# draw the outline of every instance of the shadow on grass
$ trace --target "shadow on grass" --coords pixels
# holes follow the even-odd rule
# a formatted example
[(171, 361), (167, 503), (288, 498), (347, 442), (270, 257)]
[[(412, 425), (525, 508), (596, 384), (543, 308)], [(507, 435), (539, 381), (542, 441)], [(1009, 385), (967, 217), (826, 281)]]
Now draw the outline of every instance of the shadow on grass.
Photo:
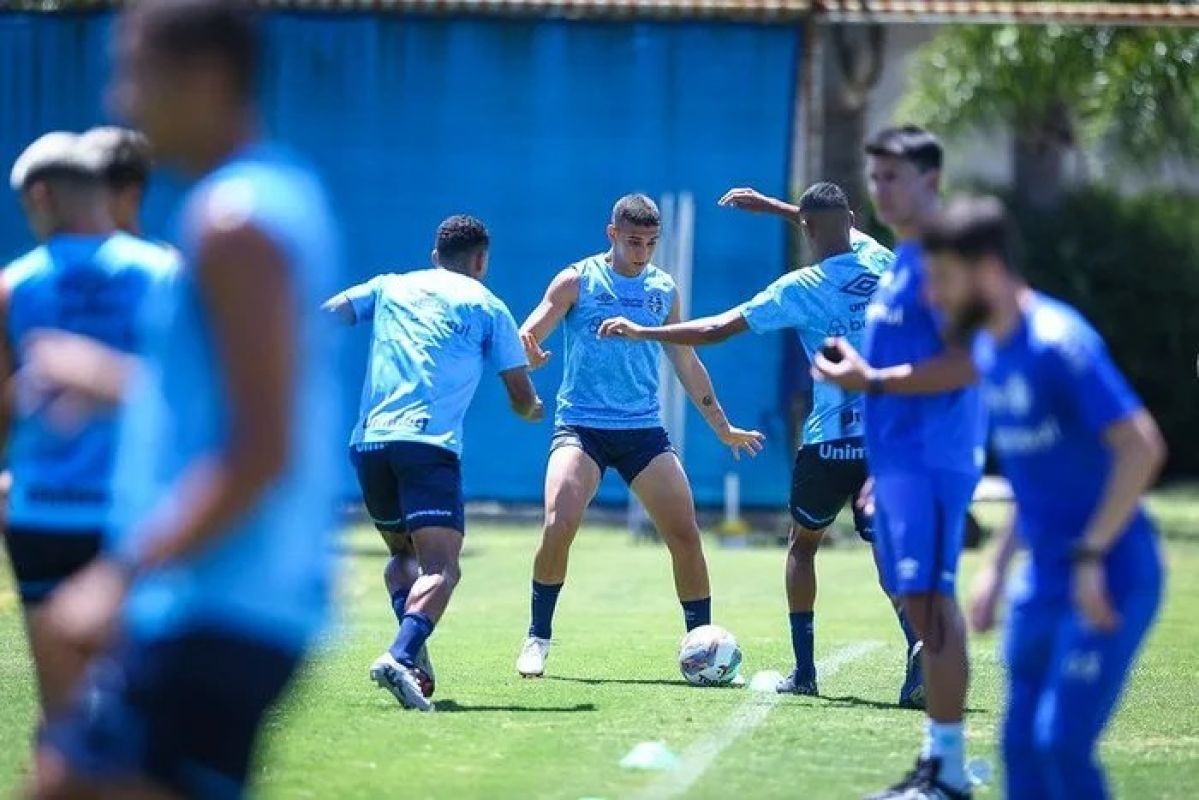
[(475, 705), (461, 704), (453, 700), (435, 701), (436, 713), (494, 712), (563, 713), (593, 712), (597, 710), (595, 705), (591, 703), (584, 703), (571, 706), (530, 706), (508, 705)]
[[(821, 700), (830, 705), (871, 708), (881, 710), (897, 710), (924, 713), (924, 709), (906, 707), (893, 702), (886, 702), (871, 700), (850, 695), (844, 696), (835, 696), (817, 695), (812, 699)], [(976, 708), (966, 708), (965, 714), (985, 714), (990, 712)]]
[(598, 678), (587, 678), (560, 676), (544, 676), (543, 680), (577, 683), (588, 685), (605, 685), (609, 684), (620, 685), (646, 685), (691, 687), (684, 679), (652, 679)]

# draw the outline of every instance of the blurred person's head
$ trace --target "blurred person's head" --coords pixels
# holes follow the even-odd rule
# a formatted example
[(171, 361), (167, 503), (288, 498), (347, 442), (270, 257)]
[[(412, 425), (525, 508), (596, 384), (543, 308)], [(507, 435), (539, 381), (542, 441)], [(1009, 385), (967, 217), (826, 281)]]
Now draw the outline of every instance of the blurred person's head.
[(489, 254), (490, 238), (487, 228), (481, 220), (468, 215), (454, 215), (441, 222), (437, 230), (436, 243), (432, 256), (433, 262), (436, 266), (474, 278), (481, 281), (485, 278), (489, 265)]
[(639, 273), (650, 263), (659, 240), (661, 229), (661, 219), (659, 209), (651, 198), (643, 194), (629, 194), (619, 199), (614, 206), (607, 232), (612, 248), (613, 266), (619, 270)]
[(922, 221), (932, 214), (938, 204), (943, 154), (942, 144), (933, 134), (917, 126), (906, 125), (881, 130), (868, 140), (865, 146), (867, 158), (867, 182), (872, 202), (879, 219), (903, 238), (911, 238), (917, 235)]
[(10, 174), (10, 186), (19, 196), (31, 229), (41, 242), (59, 233), (96, 234), (109, 232), (112, 227), (108, 206), (99, 151), (83, 142), (80, 136), (66, 132), (58, 131), (45, 134), (29, 145), (15, 161)]
[(209, 170), (250, 137), (255, 123), (253, 102), (260, 52), (253, 4), (231, 0), (142, 0), (123, 13), (116, 32), (116, 68), (109, 95), (119, 113), (147, 135), (157, 156), (194, 174)]
[(837, 183), (819, 182), (806, 189), (799, 201), (799, 215), (800, 225), (811, 246), (813, 253), (817, 260), (822, 260), (836, 254), (851, 251), (850, 232), (854, 219), (846, 193)]
[(103, 159), (104, 178), (108, 191), (110, 211), (117, 228), (135, 234), (140, 234), (140, 213), (152, 163), (151, 151), (147, 138), (139, 131), (111, 126), (91, 129), (82, 135), (82, 141), (97, 148)]
[(952, 333), (961, 339), (982, 327), (995, 325), (999, 320), (996, 313), (1012, 306), (1013, 300), (1023, 283), (1018, 273), (1016, 235), (1002, 202), (993, 197), (962, 197), (954, 200), (929, 220), (922, 233), (922, 237), (932, 301), (946, 316)]

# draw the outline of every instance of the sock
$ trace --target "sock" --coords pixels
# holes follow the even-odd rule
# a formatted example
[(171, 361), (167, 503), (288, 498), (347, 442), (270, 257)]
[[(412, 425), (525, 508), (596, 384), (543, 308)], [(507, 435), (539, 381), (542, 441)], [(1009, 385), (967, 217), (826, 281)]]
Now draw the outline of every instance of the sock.
[(404, 587), (391, 593), (391, 605), (398, 623), (402, 624), (403, 619), (408, 598), (411, 587)]
[(711, 597), (687, 601), (680, 601), (682, 606), (686, 630), (690, 631), (698, 627), (711, 624)]
[(814, 658), (814, 612), (793, 612), (789, 614), (791, 638), (797, 674), (803, 679), (815, 674)]
[(406, 666), (412, 666), (418, 653), (434, 630), (435, 623), (426, 616), (418, 612), (404, 614), (399, 631), (390, 649), (391, 654), (397, 661)]
[(531, 623), (529, 631), (530, 636), (548, 640), (552, 638), (552, 622), (557, 601), (563, 584), (543, 584), (533, 579), (531, 597)]
[(896, 609), (898, 620), (906, 640), (909, 653), (919, 639), (913, 628), (912, 628), (902, 607)]
[(939, 759), (941, 764), (938, 780), (951, 788), (958, 789), (966, 787), (968, 782), (965, 772), (964, 743), (963, 723), (939, 723), (927, 718), (926, 722), (924, 748), (921, 757)]

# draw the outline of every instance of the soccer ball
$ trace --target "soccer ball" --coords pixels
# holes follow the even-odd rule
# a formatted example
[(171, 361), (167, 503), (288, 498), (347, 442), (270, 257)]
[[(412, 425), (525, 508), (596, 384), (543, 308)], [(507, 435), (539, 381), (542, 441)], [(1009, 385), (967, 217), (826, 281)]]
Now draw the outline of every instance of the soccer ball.
[(715, 625), (706, 625), (695, 628), (686, 635), (681, 644), (679, 655), (680, 670), (684, 678), (693, 685), (708, 686), (724, 685), (733, 681), (738, 674), (742, 659), (740, 647), (732, 634), (723, 628)]

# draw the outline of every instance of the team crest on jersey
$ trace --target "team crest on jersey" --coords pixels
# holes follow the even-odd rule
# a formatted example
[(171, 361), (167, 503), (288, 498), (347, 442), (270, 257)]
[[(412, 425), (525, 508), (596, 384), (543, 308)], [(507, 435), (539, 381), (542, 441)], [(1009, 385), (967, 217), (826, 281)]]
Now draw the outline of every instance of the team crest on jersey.
[(665, 306), (664, 298), (662, 294), (658, 292), (653, 292), (648, 295), (647, 305), (648, 309), (652, 314), (657, 315), (662, 314)]
[(868, 298), (873, 295), (879, 284), (879, 277), (869, 273), (856, 276), (855, 278), (840, 288), (841, 292), (855, 296), (864, 298)]

